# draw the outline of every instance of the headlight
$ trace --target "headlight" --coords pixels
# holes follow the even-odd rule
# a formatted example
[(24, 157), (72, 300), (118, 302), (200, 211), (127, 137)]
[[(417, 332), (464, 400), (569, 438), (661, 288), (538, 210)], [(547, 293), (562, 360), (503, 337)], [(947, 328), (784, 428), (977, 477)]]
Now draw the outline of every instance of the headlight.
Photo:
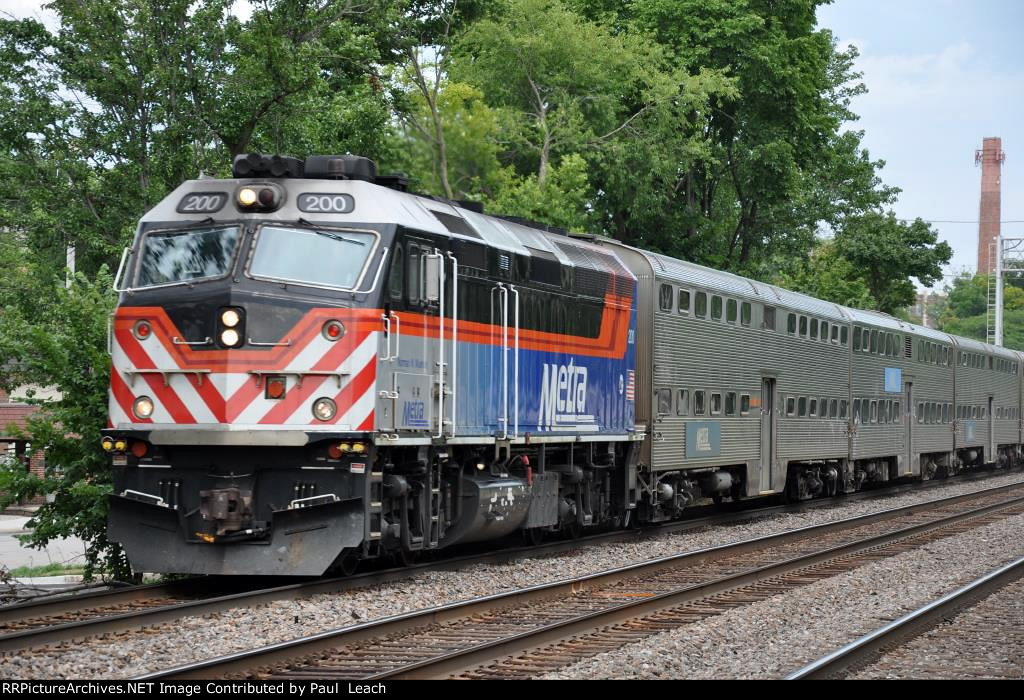
[(238, 193), (238, 203), (247, 207), (255, 204), (258, 196), (256, 190), (247, 187), (241, 189)]
[(235, 347), (240, 341), (240, 337), (238, 332), (233, 329), (229, 328), (221, 332), (220, 339), (222, 344), (228, 347)]
[(134, 401), (132, 409), (135, 416), (140, 419), (149, 419), (153, 413), (154, 407), (153, 401), (149, 397), (143, 396), (138, 398)]
[(114, 450), (114, 442), (112, 438), (108, 437), (104, 437), (101, 442), (102, 449), (107, 452), (110, 452)]
[(324, 397), (316, 400), (313, 405), (312, 411), (315, 418), (322, 421), (326, 421), (330, 420), (335, 416), (337, 408), (335, 402), (329, 398)]
[(221, 313), (221, 321), (224, 326), (230, 328), (237, 326), (241, 319), (240, 315), (235, 309), (227, 309)]

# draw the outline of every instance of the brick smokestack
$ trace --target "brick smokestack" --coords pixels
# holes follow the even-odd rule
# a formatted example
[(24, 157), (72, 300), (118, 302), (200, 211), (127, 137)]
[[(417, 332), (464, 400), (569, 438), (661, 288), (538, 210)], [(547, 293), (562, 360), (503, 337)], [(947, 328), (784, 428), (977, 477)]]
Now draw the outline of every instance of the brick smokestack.
[(1001, 204), (1001, 165), (1006, 158), (1001, 148), (1001, 137), (985, 137), (983, 141), (983, 148), (975, 153), (976, 164), (981, 164), (982, 173), (979, 221), (978, 256), (977, 270), (979, 274), (990, 274), (994, 271), (995, 261), (994, 246), (1000, 234)]

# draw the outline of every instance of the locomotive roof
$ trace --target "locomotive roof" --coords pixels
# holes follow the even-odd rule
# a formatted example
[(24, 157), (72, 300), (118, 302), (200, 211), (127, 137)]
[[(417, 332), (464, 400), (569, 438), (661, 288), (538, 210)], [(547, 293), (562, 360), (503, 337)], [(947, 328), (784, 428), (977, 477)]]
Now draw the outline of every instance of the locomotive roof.
[[(277, 211), (252, 214), (239, 214), (229, 205), (212, 218), (220, 220), (257, 219), (261, 221), (294, 222), (301, 218), (314, 218), (319, 223), (325, 223), (324, 215), (313, 215), (298, 210), (296, 202), (299, 193), (346, 194), (352, 197), (354, 208), (349, 213), (328, 215), (331, 223), (394, 224), (455, 239), (479, 243), (522, 256), (533, 256), (556, 259), (566, 267), (586, 268), (632, 276), (611, 249), (595, 245), (583, 239), (549, 232), (497, 217), (485, 215), (451, 203), (397, 190), (360, 180), (285, 179), (273, 180), (288, 192), (286, 200)], [(239, 186), (266, 181), (258, 179), (207, 179), (187, 180), (143, 216), (142, 222), (193, 221), (197, 223), (211, 218), (207, 213), (179, 213), (177, 208), (183, 197), (191, 193), (233, 193)]]

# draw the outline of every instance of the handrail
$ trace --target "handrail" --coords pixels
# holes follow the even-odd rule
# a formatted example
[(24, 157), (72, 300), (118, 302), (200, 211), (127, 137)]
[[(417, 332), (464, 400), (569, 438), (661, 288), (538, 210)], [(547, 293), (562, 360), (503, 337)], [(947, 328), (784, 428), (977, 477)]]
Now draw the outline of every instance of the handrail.
[(519, 406), (519, 355), (520, 345), (519, 341), (520, 321), (520, 305), (519, 292), (514, 286), (510, 285), (509, 289), (514, 296), (515, 301), (514, 316), (515, 323), (514, 342), (514, 390), (513, 439), (518, 438), (519, 428), (518, 424)]
[(455, 437), (457, 429), (457, 400), (458, 376), (457, 372), (458, 338), (458, 267), (457, 258), (449, 251), (447, 255), (452, 263), (452, 338), (451, 345), (452, 349), (451, 394), (452, 398), (451, 413), (451, 436)]
[(439, 263), (438, 269), (439, 281), (439, 307), (438, 362), (438, 415), (437, 432), (433, 438), (444, 438), (444, 409), (445, 387), (445, 354), (444, 349), (445, 345), (445, 274), (444, 255), (436, 248), (434, 253), (422, 257), (425, 266), (426, 258), (437, 258)]
[(119, 288), (118, 283), (120, 282), (127, 258), (131, 250), (131, 246), (126, 246), (123, 251), (116, 275), (115, 276), (113, 282), (113, 291), (120, 293), (126, 290), (128, 288)]

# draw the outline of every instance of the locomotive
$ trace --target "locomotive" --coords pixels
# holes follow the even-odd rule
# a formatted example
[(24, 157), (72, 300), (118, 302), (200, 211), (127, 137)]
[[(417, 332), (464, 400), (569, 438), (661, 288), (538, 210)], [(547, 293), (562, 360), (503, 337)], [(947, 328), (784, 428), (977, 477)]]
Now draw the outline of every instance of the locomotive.
[(252, 154), (236, 157), (231, 178), (186, 181), (144, 216), (116, 274), (120, 301), (110, 323), (110, 419), (101, 441), (115, 468), (108, 529), (138, 571), (197, 574), (317, 576), (381, 556), (408, 562), (423, 552), (520, 533), (535, 542), (551, 531), (575, 536), (586, 529), (672, 519), (698, 499), (747, 498), (780, 492), (797, 499), (852, 492), (869, 483), (952, 474), (968, 466), (1017, 462), (1021, 445), (1019, 354), (651, 253), (600, 236), (576, 235), (522, 219), (486, 215), (480, 206), (409, 193), (404, 177), (378, 175), (373, 161), (355, 156), (286, 157)]

